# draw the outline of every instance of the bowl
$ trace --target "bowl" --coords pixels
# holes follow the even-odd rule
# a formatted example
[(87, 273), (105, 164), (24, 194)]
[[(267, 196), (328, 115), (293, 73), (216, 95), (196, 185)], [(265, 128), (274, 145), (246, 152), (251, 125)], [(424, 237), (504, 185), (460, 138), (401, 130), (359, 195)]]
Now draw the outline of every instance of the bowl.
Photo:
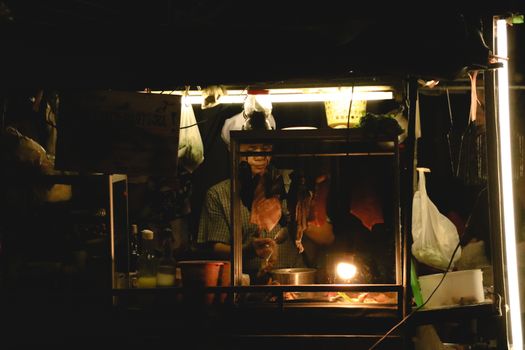
[(285, 285), (292, 285), (311, 284), (315, 283), (317, 269), (311, 268), (283, 268), (281, 269), (275, 269), (270, 272), (272, 279), (280, 284)]

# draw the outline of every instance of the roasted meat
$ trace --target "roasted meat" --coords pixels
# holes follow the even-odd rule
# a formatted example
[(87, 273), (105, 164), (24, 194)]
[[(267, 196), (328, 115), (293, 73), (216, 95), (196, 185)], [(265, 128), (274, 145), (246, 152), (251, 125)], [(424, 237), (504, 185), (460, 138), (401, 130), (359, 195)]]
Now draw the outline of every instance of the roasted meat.
[(330, 180), (328, 175), (321, 175), (316, 178), (315, 184), (315, 188), (313, 196), (310, 207), (308, 218), (308, 224), (310, 224), (318, 227), (324, 225), (327, 221), (327, 203), (329, 191), (330, 184)]
[(267, 198), (265, 194), (265, 177), (261, 177), (259, 182), (256, 187), (252, 204), (250, 219), (250, 223), (257, 225), (259, 232), (265, 231), (270, 232), (278, 223), (281, 217), (281, 204), (278, 194)]
[(307, 180), (304, 172), (299, 170), (300, 171), (294, 171), (291, 176), (292, 180), (288, 194), (288, 202), (290, 213), (292, 214), (289, 226), (289, 231), (295, 239), (295, 244), (301, 254), (304, 250), (302, 243), (302, 239), (304, 232), (308, 226), (308, 221), (309, 213), (312, 197), (312, 195), (308, 187)]

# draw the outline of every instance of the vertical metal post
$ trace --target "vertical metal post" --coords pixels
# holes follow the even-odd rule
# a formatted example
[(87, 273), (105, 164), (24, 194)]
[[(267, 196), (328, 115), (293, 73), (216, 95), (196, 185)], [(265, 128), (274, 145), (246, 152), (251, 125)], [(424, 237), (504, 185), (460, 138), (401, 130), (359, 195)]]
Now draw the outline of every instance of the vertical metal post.
[(394, 221), (393, 219), (395, 236), (395, 260), (396, 282), (397, 285), (402, 285), (401, 294), (403, 295), (398, 295), (398, 305), (402, 310), (398, 310), (401, 317), (405, 317), (408, 310), (407, 308), (406, 301), (407, 292), (404, 286), (406, 282), (405, 277), (405, 262), (406, 248), (403, 246), (405, 241), (403, 227), (402, 227), (400, 215), (401, 215), (400, 184), (400, 165), (399, 144), (395, 138), (394, 143), (393, 170), (394, 177), (393, 181), (394, 187)]
[[(126, 274), (125, 278), (129, 279), (129, 241), (128, 242), (129, 231), (127, 227), (128, 217), (127, 206), (126, 204), (125, 210), (116, 202), (117, 198), (123, 194), (121, 193), (115, 193), (115, 184), (123, 181), (125, 185), (125, 191), (127, 194), (127, 175), (119, 174), (112, 174), (107, 176), (103, 176), (105, 182), (108, 187), (108, 214), (107, 218), (109, 226), (109, 252), (111, 271), (111, 289), (122, 288), (121, 280), (122, 276), (122, 272), (117, 265), (117, 259), (122, 257), (122, 244), (126, 244), (127, 263), (126, 268)], [(120, 215), (125, 215), (125, 225), (122, 225)], [(113, 295), (113, 305), (117, 304), (117, 297)], [(117, 249), (117, 242), (119, 242), (119, 246)], [(118, 214), (118, 218), (116, 221), (115, 219)], [(127, 285), (130, 285), (128, 280)], [(119, 259), (120, 265), (122, 263)], [(123, 238), (125, 238), (123, 243)]]
[[(485, 100), (487, 152), (487, 167), (488, 181), (487, 185), (489, 205), (489, 221), (491, 236), (491, 247), (494, 283), (494, 293), (505, 299), (505, 288), (503, 258), (503, 238), (501, 196), (501, 180), (498, 168), (500, 162), (498, 149), (500, 141), (499, 138), (496, 110), (496, 106), (495, 71), (486, 71), (484, 75)], [(494, 38), (493, 17), (484, 19), (484, 35), (488, 42), (494, 47)], [(500, 347), (507, 343), (506, 326), (506, 318), (501, 316), (497, 331), (498, 337), (497, 341)], [(496, 300), (493, 307), (498, 308)]]
[(403, 290), (405, 295), (403, 309), (403, 316), (405, 316), (410, 312), (411, 304), (407, 298), (413, 294), (409, 291), (410, 281), (410, 269), (408, 253), (412, 241), (411, 236), (411, 214), (412, 200), (414, 189), (414, 181), (416, 154), (416, 149), (417, 145), (415, 132), (416, 118), (417, 90), (417, 79), (409, 77), (406, 83), (406, 99), (408, 103), (408, 135), (405, 141), (404, 156), (401, 169), (403, 181), (402, 188), (402, 206), (404, 213), (402, 217), (403, 231)]
[(231, 223), (230, 232), (232, 232), (231, 239), (232, 254), (231, 261), (234, 286), (242, 286), (242, 230), (239, 185), (239, 175), (238, 170), (240, 146), (235, 137), (230, 137), (231, 167), (230, 171), (231, 185)]
[(115, 259), (115, 241), (114, 218), (114, 201), (113, 184), (113, 180), (111, 174), (107, 178), (108, 193), (109, 201), (108, 205), (109, 209), (108, 217), (109, 221), (109, 242), (111, 265), (111, 279), (112, 283), (111, 284), (113, 288), (117, 288), (117, 275)]

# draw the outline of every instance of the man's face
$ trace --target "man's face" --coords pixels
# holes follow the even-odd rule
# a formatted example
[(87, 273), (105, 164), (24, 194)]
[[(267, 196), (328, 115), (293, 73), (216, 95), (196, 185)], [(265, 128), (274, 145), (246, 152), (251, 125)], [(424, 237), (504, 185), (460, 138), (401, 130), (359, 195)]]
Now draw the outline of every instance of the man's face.
[[(268, 155), (253, 155), (255, 156), (242, 157), (242, 161), (243, 160), (247, 161), (250, 166), (252, 176), (265, 174), (264, 173), (272, 157)], [(240, 144), (240, 152), (268, 152), (272, 150), (272, 145), (262, 144)]]

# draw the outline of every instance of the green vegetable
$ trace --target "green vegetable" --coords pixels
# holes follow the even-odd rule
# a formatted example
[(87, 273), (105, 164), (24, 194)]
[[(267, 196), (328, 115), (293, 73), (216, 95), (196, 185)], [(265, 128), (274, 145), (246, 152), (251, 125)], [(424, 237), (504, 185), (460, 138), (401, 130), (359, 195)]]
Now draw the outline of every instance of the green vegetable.
[(360, 119), (359, 127), (363, 129), (368, 133), (381, 134), (396, 135), (400, 135), (404, 131), (392, 115), (367, 113), (365, 116)]

